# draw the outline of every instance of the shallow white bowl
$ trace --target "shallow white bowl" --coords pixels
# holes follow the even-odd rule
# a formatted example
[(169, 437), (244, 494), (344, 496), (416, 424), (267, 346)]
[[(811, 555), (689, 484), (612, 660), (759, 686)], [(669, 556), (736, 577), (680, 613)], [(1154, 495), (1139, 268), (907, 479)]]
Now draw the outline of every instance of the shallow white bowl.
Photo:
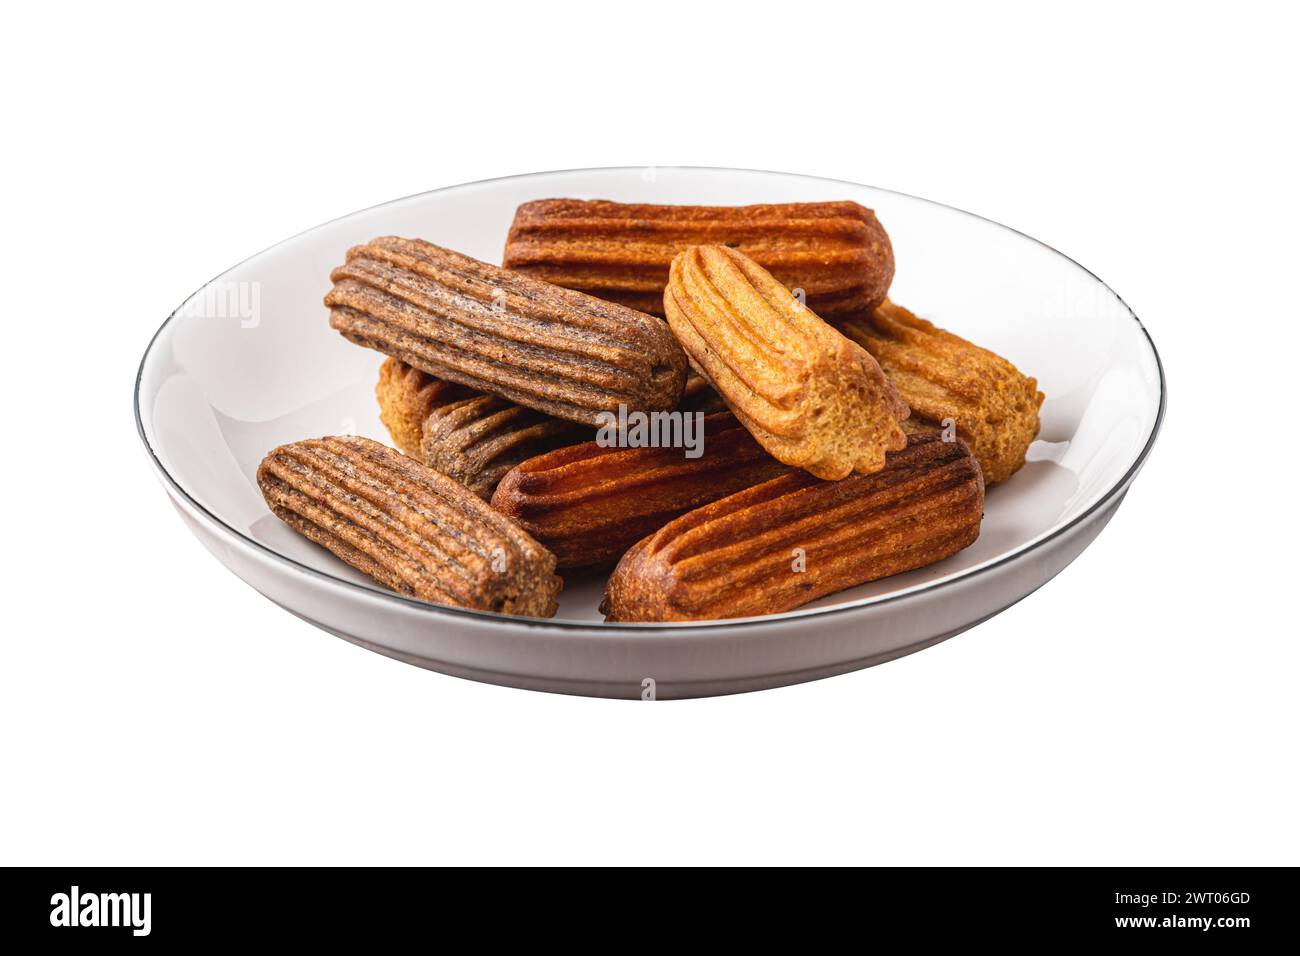
[[(217, 558), (268, 598), (331, 633), (390, 656), (445, 673), (523, 688), (613, 697), (669, 699), (756, 690), (834, 675), (905, 655), (964, 631), (1031, 593), (1072, 561), (1104, 527), (1149, 453), (1163, 416), (1165, 392), (1158, 356), (1141, 323), (1105, 284), (1070, 259), (1020, 233), (964, 212), (909, 196), (844, 182), (770, 172), (689, 168), (614, 168), (543, 173), (457, 186), (388, 203), (314, 228), (244, 261), (197, 292), (161, 326), (142, 359), (135, 395), (139, 432), (165, 488), (186, 524)], [(761, 618), (680, 625), (608, 625), (597, 612), (602, 579), (567, 587), (556, 619), (544, 621), (442, 607), (390, 593), (290, 530), (269, 513), (255, 484), (256, 467), (267, 451), (282, 442), (350, 432), (388, 442), (372, 393), (382, 355), (350, 344), (329, 328), (322, 298), (348, 247), (385, 233), (422, 238), (497, 263), (517, 204), (550, 197), (606, 198), (620, 201), (719, 205), (853, 199), (875, 210), (892, 238), (898, 266), (890, 297), (939, 325), (1007, 356), (1046, 392), (1041, 432), (1022, 471), (988, 493), (981, 536), (975, 544), (940, 564), (832, 595), (797, 611)]]

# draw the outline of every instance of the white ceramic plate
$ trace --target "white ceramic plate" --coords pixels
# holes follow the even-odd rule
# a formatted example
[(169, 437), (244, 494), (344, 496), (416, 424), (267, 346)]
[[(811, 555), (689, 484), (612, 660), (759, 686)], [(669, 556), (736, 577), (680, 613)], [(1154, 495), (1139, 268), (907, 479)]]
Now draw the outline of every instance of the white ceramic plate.
[[(1049, 580), (1086, 547), (1110, 518), (1149, 452), (1164, 414), (1164, 382), (1156, 351), (1140, 322), (1106, 285), (1072, 260), (1011, 229), (942, 205), (856, 184), (781, 173), (701, 168), (614, 168), (542, 173), (450, 187), (365, 210), (288, 239), (230, 269), (191, 297), (159, 328), (141, 363), (135, 393), (139, 432), (165, 488), (184, 521), (216, 557), (267, 597), (331, 633), (393, 657), (446, 673), (523, 688), (614, 697), (669, 699), (755, 690), (824, 677), (882, 662), (934, 644), (992, 616)], [(980, 539), (940, 564), (829, 596), (794, 612), (761, 618), (680, 625), (606, 625), (597, 612), (601, 581), (567, 587), (556, 619), (544, 621), (441, 607), (390, 593), (290, 530), (268, 512), (253, 478), (260, 459), (277, 444), (326, 434), (355, 433), (390, 442), (378, 418), (373, 389), (382, 355), (350, 344), (329, 328), (323, 300), (332, 270), (350, 246), (386, 233), (422, 238), (497, 263), (514, 210), (523, 201), (553, 197), (602, 198), (632, 202), (720, 205), (853, 199), (875, 210), (893, 242), (898, 267), (890, 297), (937, 324), (998, 352), (1035, 377), (1046, 394), (1040, 435), (1019, 474), (989, 491)]]

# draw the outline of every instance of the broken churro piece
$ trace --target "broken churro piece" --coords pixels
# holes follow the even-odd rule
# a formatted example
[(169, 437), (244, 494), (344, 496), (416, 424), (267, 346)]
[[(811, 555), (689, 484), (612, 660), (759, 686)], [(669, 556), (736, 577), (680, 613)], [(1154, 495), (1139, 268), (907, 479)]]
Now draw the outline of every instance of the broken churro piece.
[(841, 331), (872, 354), (913, 411), (906, 427), (911, 431), (927, 427), (942, 428), (949, 423), (970, 446), (980, 464), (987, 484), (1005, 481), (1024, 464), (1027, 449), (1037, 435), (1040, 425), (1038, 411), (1044, 399), (1034, 378), (1023, 375), (1014, 365), (996, 354), (940, 328), (888, 300), (875, 310), (838, 322)]
[(983, 507), (983, 485), (980, 469), (965, 444), (932, 434), (912, 437), (906, 449), (891, 454), (884, 470), (839, 481), (819, 481), (801, 470), (791, 472), (689, 512), (638, 543), (623, 556), (608, 583), (602, 610), (610, 621), (683, 621), (744, 617), (788, 611), (830, 593), (937, 562), (970, 545), (978, 537)]
[(804, 290), (808, 305), (822, 317), (872, 308), (886, 296), (895, 270), (891, 241), (871, 210), (850, 201), (718, 207), (626, 204), (602, 200), (548, 199), (519, 205), (505, 245), (504, 266), (649, 313), (663, 315), (663, 295), (673, 257), (694, 244), (715, 244), (735, 247), (773, 274), (785, 286)]
[(908, 415), (907, 407), (872, 357), (815, 315), (760, 266), (736, 250), (720, 246), (696, 246), (675, 258), (664, 300), (668, 321), (696, 369), (707, 377), (759, 443), (781, 462), (805, 469), (820, 478), (840, 479), (854, 471), (868, 473), (884, 467), (885, 452), (903, 448), (907, 437), (897, 422)]
[(513, 519), (555, 554), (560, 568), (593, 567), (612, 564), (633, 543), (689, 510), (790, 470), (767, 454), (732, 415), (724, 412), (703, 418), (703, 455), (695, 458), (686, 457), (682, 448), (668, 447), (619, 448), (603, 447), (594, 441), (552, 451), (524, 462), (503, 477), (492, 499), (492, 506)]
[(292, 528), (392, 590), (442, 605), (548, 618), (555, 613), (561, 580), (554, 574), (556, 558), (507, 517), (496, 512), (467, 488), (413, 459), (369, 439), (349, 436), (305, 440), (276, 448), (260, 463), (257, 482), (271, 510)]
[(686, 364), (682, 351), (662, 322), (649, 315), (505, 270), (420, 240), (383, 237), (348, 251), (346, 263), (332, 272), (333, 289), (325, 297), (333, 327), (353, 342), (380, 351), (443, 380), (458, 383), (560, 418), (598, 426), (601, 411), (617, 412), (620, 405), (638, 411), (673, 410), (682, 393)]

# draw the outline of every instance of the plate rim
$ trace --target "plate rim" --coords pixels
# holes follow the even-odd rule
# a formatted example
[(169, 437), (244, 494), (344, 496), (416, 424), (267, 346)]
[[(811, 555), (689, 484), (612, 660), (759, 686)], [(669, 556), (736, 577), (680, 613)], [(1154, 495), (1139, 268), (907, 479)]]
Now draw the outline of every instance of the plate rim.
[(1123, 475), (1084, 511), (1059, 527), (991, 561), (929, 583), (921, 583), (907, 589), (824, 608), (799, 608), (775, 614), (741, 618), (671, 622), (594, 622), (526, 617), (437, 604), (370, 585), (351, 581), (306, 565), (265, 545), (226, 523), (191, 495), (164, 466), (146, 435), (140, 404), (144, 370), (161, 335), (195, 295), (244, 264), (309, 233), (354, 216), (450, 190), (526, 178), (577, 173), (632, 171), (650, 166), (625, 165), (544, 170), (480, 179), (426, 190), (359, 209), (304, 229), (240, 260), (203, 283), (172, 311), (150, 337), (138, 366), (133, 389), (133, 412), (138, 436), (154, 468), (168, 490), (217, 530), (294, 571), (334, 586), (427, 613), (470, 618), (481, 622), (607, 634), (656, 632), (780, 624), (827, 617), (931, 594), (1025, 558), (1084, 523), (1125, 491), (1147, 460), (1161, 429), (1167, 407), (1167, 382), (1161, 357), (1148, 330), (1127, 302), (1095, 273), (1055, 247), (1013, 227), (965, 209), (896, 190), (835, 178), (783, 171), (733, 167), (682, 165), (654, 165), (655, 169), (668, 170), (751, 173), (802, 178), (888, 193), (942, 208), (981, 220), (1030, 240), (1075, 265), (1113, 295), (1136, 324), (1156, 366), (1159, 394), (1156, 414), (1143, 447)]

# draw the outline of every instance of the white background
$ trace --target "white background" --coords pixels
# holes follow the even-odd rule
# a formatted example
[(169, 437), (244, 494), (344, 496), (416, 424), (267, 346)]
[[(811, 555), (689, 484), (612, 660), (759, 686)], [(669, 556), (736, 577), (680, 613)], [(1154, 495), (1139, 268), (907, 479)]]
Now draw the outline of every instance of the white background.
[[(0, 862), (54, 864), (551, 862), (1217, 864), (1298, 863), (1296, 584), (1297, 190), (1295, 25), (1281, 7), (1081, 4), (1073, 14), (1036, 5), (868, 5), (798, 4), (314, 4), (278, 13), (267, 4), (223, 4), (206, 15), (165, 7), (10, 8), (3, 36), (4, 487), (5, 620), (0, 646)], [(364, 652), (286, 615), (220, 567), (177, 521), (135, 437), (129, 399), (139, 355), (166, 314), (215, 273), (287, 235), (366, 205), (457, 182), (550, 168), (678, 163), (779, 169), (854, 180), (936, 199), (1012, 225), (1058, 248), (1102, 276), (1141, 316), (1162, 353), (1170, 383), (1170, 414), (1150, 461), (1109, 528), (1077, 562), (1032, 597), (961, 637), (896, 663), (831, 680), (746, 696), (651, 706), (527, 693), (441, 677)]]

